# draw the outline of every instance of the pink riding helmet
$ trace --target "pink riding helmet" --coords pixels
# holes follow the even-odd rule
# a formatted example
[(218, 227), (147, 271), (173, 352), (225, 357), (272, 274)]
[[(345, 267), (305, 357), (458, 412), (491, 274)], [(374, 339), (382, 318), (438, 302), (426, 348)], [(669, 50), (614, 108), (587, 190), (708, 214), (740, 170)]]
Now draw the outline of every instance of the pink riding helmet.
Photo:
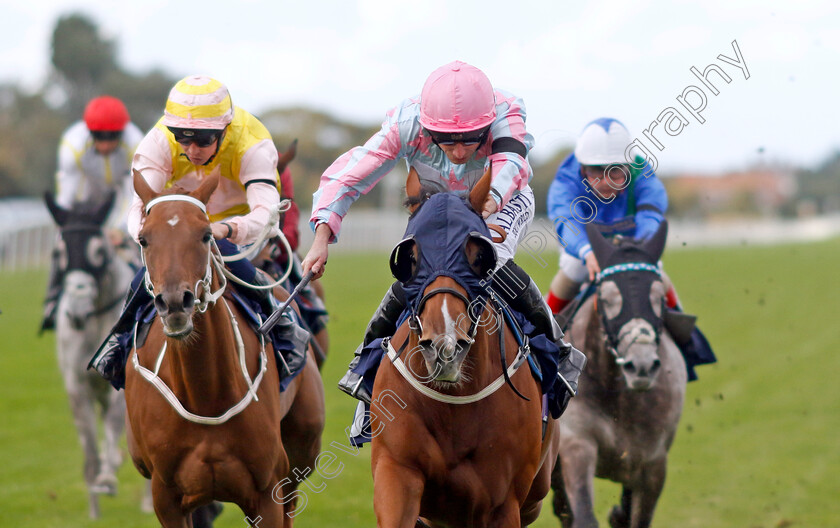
[(429, 76), (424, 85), (421, 94), (420, 121), (423, 127), (433, 132), (452, 133), (462, 133), (476, 130), (489, 126), (496, 118), (496, 108), (494, 90), (487, 76), (480, 69), (460, 61), (454, 61), (437, 69)]

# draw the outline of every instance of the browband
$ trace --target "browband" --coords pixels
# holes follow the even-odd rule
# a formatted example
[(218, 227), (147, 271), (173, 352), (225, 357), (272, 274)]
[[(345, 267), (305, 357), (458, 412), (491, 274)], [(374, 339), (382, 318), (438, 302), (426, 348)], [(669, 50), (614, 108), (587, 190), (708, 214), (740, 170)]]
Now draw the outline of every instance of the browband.
[(158, 197), (148, 202), (145, 207), (145, 213), (148, 215), (151, 208), (158, 203), (172, 201), (182, 201), (191, 203), (200, 208), (206, 216), (207, 212), (205, 204), (199, 200), (190, 196), (184, 195), (175, 195), (167, 195)]

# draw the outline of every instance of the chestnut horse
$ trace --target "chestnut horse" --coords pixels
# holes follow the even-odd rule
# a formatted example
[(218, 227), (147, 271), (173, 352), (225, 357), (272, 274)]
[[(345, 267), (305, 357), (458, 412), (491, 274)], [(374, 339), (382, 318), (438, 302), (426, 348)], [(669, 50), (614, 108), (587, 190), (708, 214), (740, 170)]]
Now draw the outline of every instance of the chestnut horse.
[[(401, 325), (389, 343), (389, 362), (383, 359), (376, 376), (371, 410), (372, 462), (375, 513), (380, 527), (407, 528), (416, 526), (513, 527), (530, 524), (538, 517), (542, 500), (549, 490), (551, 467), (556, 457), (556, 422), (550, 417), (543, 427), (540, 383), (534, 378), (512, 332), (494, 302), (480, 296), (471, 301), (463, 277), (472, 272), (474, 281), (486, 280), (495, 267), (495, 252), (488, 237), (478, 234), (488, 229), (478, 214), (489, 195), (489, 170), (468, 195), (472, 211), (464, 200), (448, 193), (434, 194), (411, 212), (418, 233), (428, 233), (442, 224), (457, 229), (458, 218), (472, 216), (472, 222), (460, 231), (467, 234), (460, 240), (429, 240), (425, 247), (410, 237), (398, 245), (392, 258), (392, 272), (406, 286), (429, 261), (430, 246), (447, 246), (447, 262), (465, 262), (466, 274), (453, 278), (454, 269), (428, 273), (413, 315)], [(406, 190), (410, 197), (419, 193), (419, 181), (410, 174)], [(441, 205), (468, 211), (441, 219)]]
[(596, 294), (584, 302), (571, 321), (570, 343), (585, 353), (589, 362), (582, 376), (579, 394), (570, 403), (561, 422), (560, 458), (554, 470), (552, 486), (555, 490), (554, 508), (564, 528), (591, 528), (599, 526), (594, 512), (593, 481), (595, 477), (610, 479), (623, 485), (621, 504), (613, 508), (608, 519), (612, 528), (645, 528), (650, 526), (656, 504), (665, 482), (667, 454), (675, 436), (683, 405), (687, 379), (686, 366), (680, 351), (663, 326), (666, 288), (657, 263), (664, 249), (667, 227), (664, 222), (651, 239), (642, 243), (627, 238), (615, 245), (609, 242), (591, 225), (587, 226), (587, 234), (602, 270), (596, 282)]
[(263, 527), (292, 527), (288, 497), (292, 496), (296, 480), (287, 478), (292, 468), (312, 468), (320, 448), (320, 437), (324, 423), (323, 390), (319, 373), (311, 354), (303, 370), (281, 394), (278, 388), (278, 370), (270, 342), (262, 342), (257, 332), (244, 324), (247, 316), (223, 294), (226, 283), (217, 249), (214, 244), (205, 207), (220, 178), (210, 176), (189, 194), (176, 194), (182, 189), (174, 188), (157, 195), (136, 170), (133, 183), (147, 213), (139, 238), (146, 267), (146, 286), (152, 294), (158, 315), (152, 323), (145, 341), (131, 353), (126, 374), (127, 435), (130, 454), (139, 472), (151, 481), (155, 512), (164, 528), (190, 526), (189, 512), (212, 501), (235, 502), (252, 521)]

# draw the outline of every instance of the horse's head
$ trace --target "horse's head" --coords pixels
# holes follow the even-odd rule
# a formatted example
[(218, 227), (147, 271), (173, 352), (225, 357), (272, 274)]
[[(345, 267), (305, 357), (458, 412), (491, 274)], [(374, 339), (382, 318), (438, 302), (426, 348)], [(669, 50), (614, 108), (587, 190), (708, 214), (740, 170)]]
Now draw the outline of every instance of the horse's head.
[(597, 279), (597, 308), (606, 337), (606, 345), (615, 357), (628, 387), (634, 390), (649, 390), (653, 385), (661, 366), (659, 351), (665, 305), (665, 290), (657, 263), (664, 249), (667, 232), (667, 223), (663, 221), (656, 233), (647, 241), (637, 241), (630, 239), (620, 239), (611, 244), (592, 224), (586, 226), (590, 243), (602, 270)]
[(206, 179), (192, 192), (181, 194), (182, 189), (174, 188), (159, 194), (153, 191), (139, 172), (134, 170), (134, 188), (143, 203), (145, 218), (138, 237), (146, 269), (146, 286), (154, 298), (155, 306), (163, 324), (165, 334), (170, 337), (183, 338), (189, 335), (193, 328), (192, 318), (200, 287), (205, 294), (209, 290), (212, 272), (211, 249), (213, 237), (205, 206), (219, 182), (218, 175)]
[(113, 251), (103, 230), (103, 225), (113, 205), (115, 194), (112, 190), (106, 199), (99, 203), (79, 203), (71, 209), (66, 209), (57, 204), (52, 193), (45, 193), (45, 202), (49, 211), (59, 228), (60, 236), (55, 249), (56, 272), (63, 276), (63, 293), (68, 317), (75, 328), (80, 329), (84, 323), (85, 318), (94, 311), (94, 304), (99, 292), (99, 282), (113, 257)]
[(496, 257), (487, 226), (478, 213), (489, 195), (490, 170), (485, 174), (470, 194), (469, 201), (450, 193), (424, 193), (420, 188), (416, 173), (411, 171), (407, 185), (411, 215), (404, 239), (396, 246), (391, 255), (390, 264), (393, 275), (403, 284), (411, 309), (409, 327), (416, 336), (428, 370), (430, 380), (441, 382), (456, 383), (460, 380), (462, 364), (473, 342), (478, 321), (484, 310), (486, 299), (483, 295), (485, 280), (495, 267)]

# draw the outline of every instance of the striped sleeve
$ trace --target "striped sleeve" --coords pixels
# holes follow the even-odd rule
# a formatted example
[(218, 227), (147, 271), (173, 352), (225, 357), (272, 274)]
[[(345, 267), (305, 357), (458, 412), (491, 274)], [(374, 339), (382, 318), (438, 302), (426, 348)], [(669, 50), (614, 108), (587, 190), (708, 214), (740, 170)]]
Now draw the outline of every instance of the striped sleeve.
[(352, 204), (363, 194), (367, 193), (389, 172), (393, 169), (402, 155), (403, 144), (400, 127), (401, 106), (389, 111), (380, 130), (363, 145), (355, 147), (337, 159), (322, 175), (320, 185), (313, 197), (313, 207), (310, 223), (313, 230), (321, 223), (327, 223), (333, 234), (332, 242), (337, 241), (342, 221)]

